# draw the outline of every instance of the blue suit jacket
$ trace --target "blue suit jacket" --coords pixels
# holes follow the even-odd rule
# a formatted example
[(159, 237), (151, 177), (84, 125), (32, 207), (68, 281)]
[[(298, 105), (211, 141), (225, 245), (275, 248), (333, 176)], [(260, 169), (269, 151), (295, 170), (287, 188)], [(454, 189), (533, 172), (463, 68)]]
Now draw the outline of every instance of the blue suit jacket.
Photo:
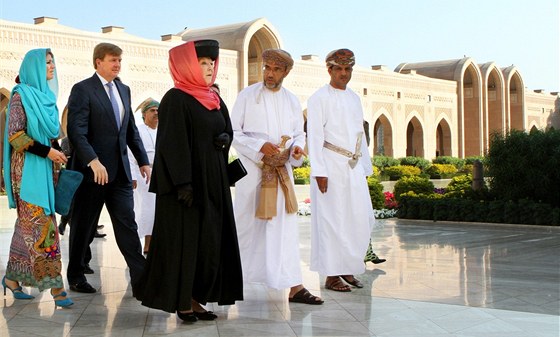
[(71, 91), (68, 104), (68, 122), (67, 129), (69, 138), (74, 150), (74, 154), (71, 158), (70, 168), (84, 173), (84, 182), (93, 182), (93, 171), (86, 166), (97, 157), (106, 168), (110, 182), (115, 179), (120, 165), (122, 165), (128, 179), (132, 181), (127, 151), (127, 146), (131, 150), (139, 165), (150, 165), (147, 156), (136, 126), (131, 107), (130, 89), (119, 80), (114, 81), (124, 106), (124, 115), (120, 129), (118, 129), (110, 100), (104, 87), (97, 74), (74, 85)]

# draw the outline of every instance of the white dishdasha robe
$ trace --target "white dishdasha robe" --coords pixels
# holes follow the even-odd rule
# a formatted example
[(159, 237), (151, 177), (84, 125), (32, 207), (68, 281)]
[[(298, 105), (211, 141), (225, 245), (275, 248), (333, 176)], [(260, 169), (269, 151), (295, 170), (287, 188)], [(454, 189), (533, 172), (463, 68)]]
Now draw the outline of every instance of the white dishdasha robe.
[[(131, 168), (132, 179), (137, 181), (137, 187), (133, 190), (134, 204), (135, 219), (138, 226), (138, 234), (140, 238), (144, 237), (152, 234), (155, 211), (155, 203), (156, 195), (153, 193), (148, 191), (149, 187), (149, 183), (147, 184), (145, 179), (140, 173), (138, 164), (135, 159), (131, 154), (131, 151), (128, 151), (129, 155), (129, 160)], [(137, 125), (140, 137), (141, 138), (149, 160), (150, 166), (153, 165), (155, 150), (155, 142), (157, 134), (157, 129), (152, 129), (144, 123)]]
[[(286, 143), (286, 148), (297, 145), (303, 149), (305, 144), (305, 134), (303, 130), (303, 117), (301, 107), (295, 95), (283, 88), (276, 92), (269, 90), (261, 82), (251, 85), (240, 92), (232, 110), (231, 117), (234, 134), (233, 145), (248, 174), (235, 184), (234, 209), (244, 281), (262, 283), (273, 289), (283, 289), (301, 284), (302, 278), (300, 262), (297, 214), (287, 214), (285, 207), (285, 200), (282, 190), (278, 187), (277, 215), (270, 220), (259, 219), (255, 215), (260, 193), (262, 172), (258, 165), (264, 155), (259, 151), (265, 142), (279, 144), (283, 135), (293, 137)], [(290, 160), (285, 164), (293, 184), (292, 166), (300, 166), (303, 160), (295, 161), (290, 155)]]
[[(311, 258), (310, 269), (326, 276), (362, 274), (365, 270), (364, 257), (367, 250), (373, 224), (375, 220), (366, 178), (373, 173), (365, 135), (362, 136), (361, 147), (361, 156), (356, 166), (352, 169), (348, 162), (350, 158), (323, 147), (325, 141), (355, 153), (358, 135), (363, 132), (363, 111), (359, 97), (350, 89), (342, 90), (336, 89), (329, 84), (321, 88), (308, 99), (307, 116), (308, 145), (311, 167)], [(328, 177), (328, 189), (324, 194), (319, 191), (315, 177)]]

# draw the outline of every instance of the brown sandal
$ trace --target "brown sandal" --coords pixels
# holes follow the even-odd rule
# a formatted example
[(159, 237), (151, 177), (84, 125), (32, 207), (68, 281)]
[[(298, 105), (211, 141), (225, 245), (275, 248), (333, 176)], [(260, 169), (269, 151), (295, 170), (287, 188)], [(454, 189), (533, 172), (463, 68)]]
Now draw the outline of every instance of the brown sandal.
[(347, 285), (343, 283), (339, 276), (331, 276), (333, 277), (328, 276), (325, 283), (325, 288), (331, 290), (341, 292), (351, 292), (351, 288)]
[(296, 303), (301, 303), (313, 305), (319, 305), (324, 303), (324, 301), (318, 297), (314, 295), (313, 295), (305, 288), (303, 288), (295, 294), (294, 293), (293, 297), (289, 298), (289, 302)]
[(340, 275), (341, 278), (347, 283), (357, 288), (362, 288), (364, 287), (363, 283), (352, 275)]

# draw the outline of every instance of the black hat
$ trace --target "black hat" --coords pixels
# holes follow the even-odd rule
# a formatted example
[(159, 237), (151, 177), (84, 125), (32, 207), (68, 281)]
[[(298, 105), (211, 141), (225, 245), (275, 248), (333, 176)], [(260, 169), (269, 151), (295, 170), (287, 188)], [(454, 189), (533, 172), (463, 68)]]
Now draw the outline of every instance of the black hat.
[(197, 57), (208, 57), (212, 59), (212, 60), (216, 60), (219, 54), (219, 45), (218, 41), (214, 40), (199, 40), (194, 42), (195, 49), (197, 54)]

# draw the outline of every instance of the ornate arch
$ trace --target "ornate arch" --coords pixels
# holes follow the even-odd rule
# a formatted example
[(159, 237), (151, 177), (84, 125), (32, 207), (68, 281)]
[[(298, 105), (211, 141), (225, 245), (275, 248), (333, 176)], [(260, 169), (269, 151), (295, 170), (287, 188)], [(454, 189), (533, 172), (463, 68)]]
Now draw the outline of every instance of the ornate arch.
[(484, 148), (487, 149), (489, 144), (490, 135), (494, 133), (504, 134), (506, 130), (505, 103), (504, 92), (505, 94), (505, 86), (503, 74), (494, 62), (489, 62), (480, 66), (482, 78), (483, 106), (483, 138)]
[(247, 86), (259, 80), (262, 75), (261, 62), (262, 64), (261, 54), (265, 49), (274, 48), (282, 48), (283, 44), (279, 33), (267, 19), (260, 18), (252, 21), (203, 29), (188, 29), (180, 33), (183, 40), (189, 40), (201, 38), (214, 39), (220, 42), (220, 48), (237, 51), (239, 56), (239, 75), (238, 91)]
[(506, 121), (506, 128), (508, 131), (514, 129), (521, 130), (525, 130), (525, 98), (523, 78), (516, 67), (512, 65), (512, 66), (501, 69), (505, 80), (505, 93), (506, 105), (505, 109)]

